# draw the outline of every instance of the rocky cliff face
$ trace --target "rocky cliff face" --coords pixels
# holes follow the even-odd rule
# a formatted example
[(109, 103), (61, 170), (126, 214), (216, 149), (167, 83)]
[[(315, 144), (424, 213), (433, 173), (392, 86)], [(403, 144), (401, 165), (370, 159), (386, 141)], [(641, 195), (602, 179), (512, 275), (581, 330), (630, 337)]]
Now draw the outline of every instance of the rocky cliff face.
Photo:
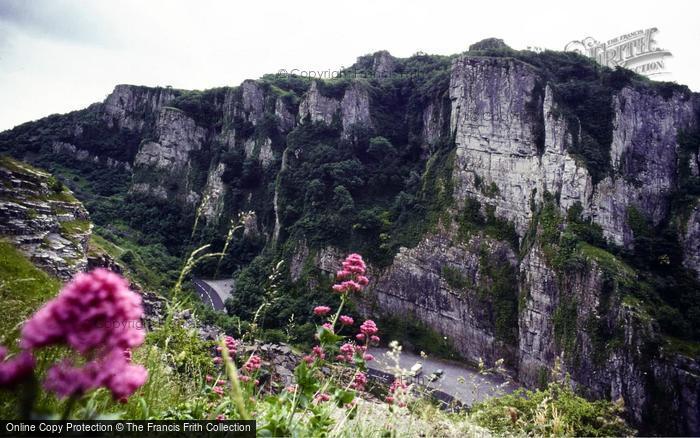
[[(699, 178), (698, 145), (679, 146), (679, 133), (698, 130), (700, 97), (678, 87), (658, 87), (585, 65), (572, 69), (570, 56), (522, 54), (483, 56), (482, 50), (507, 50), (496, 40), (472, 49), (476, 52), (454, 57), (447, 71), (422, 82), (413, 70), (445, 62), (422, 54), (405, 61), (380, 51), (357, 64), (365, 77), (328, 83), (290, 78), (246, 81), (238, 87), (195, 92), (119, 85), (105, 101), (66, 121), (59, 134), (24, 141), (27, 149), (45, 147), (51, 152), (121, 167), (133, 173), (130, 191), (197, 208), (211, 224), (227, 219), (243, 210), (256, 209), (257, 227), (275, 249), (297, 248), (290, 260), (292, 281), (303, 281), (303, 268), (313, 262), (323, 270), (334, 271), (344, 250), (306, 235), (304, 231), (366, 207), (370, 217), (356, 217), (343, 229), (322, 237), (329, 241), (343, 232), (356, 238), (371, 228), (380, 247), (404, 230), (387, 229), (413, 209), (426, 224), (420, 236), (397, 250), (389, 262), (374, 265), (370, 299), (359, 304), (366, 314), (407, 314), (450, 339), (457, 351), (468, 361), (505, 359), (515, 377), (530, 387), (543, 382), (558, 359), (580, 389), (593, 397), (624, 398), (635, 425), (662, 418), (659, 401), (680, 420), (666, 433), (700, 434), (698, 362), (695, 357), (670, 348), (669, 340), (648, 310), (659, 302), (645, 302), (635, 290), (651, 288), (647, 273), (629, 264), (640, 236), (630, 217), (644, 217), (650, 229), (676, 229), (681, 262), (700, 277), (700, 219), (696, 194), (687, 194), (689, 208), (678, 209), (685, 178)], [(310, 180), (299, 182), (298, 192), (281, 193), (286, 176), (305, 166), (306, 149), (317, 144), (316, 155), (339, 155), (333, 165), (324, 162)], [(378, 162), (388, 156), (400, 156), (420, 163), (402, 163), (394, 177), (357, 181), (357, 165)], [(386, 192), (392, 184), (403, 184), (393, 199), (353, 202), (365, 192)], [(318, 218), (301, 215), (306, 206), (312, 211), (325, 201), (344, 213)], [(95, 129), (109, 134), (123, 151), (85, 141)], [(575, 221), (600, 238), (585, 240), (569, 228)], [(430, 186), (438, 161), (447, 176)], [(327, 181), (340, 181), (328, 193), (314, 194)], [(600, 107), (591, 110), (585, 103), (602, 95)], [(416, 199), (437, 199), (441, 201), (415, 206)], [(385, 149), (370, 151), (370, 138)], [(409, 78), (398, 83), (393, 73)], [(406, 202), (404, 210), (390, 210)]]
[(72, 196), (71, 192), (47, 173), (6, 157), (0, 157), (0, 166), (0, 236), (12, 242), (39, 267), (64, 280), (85, 269), (87, 265), (86, 251), (91, 228), (87, 211), (83, 208), (82, 204)]

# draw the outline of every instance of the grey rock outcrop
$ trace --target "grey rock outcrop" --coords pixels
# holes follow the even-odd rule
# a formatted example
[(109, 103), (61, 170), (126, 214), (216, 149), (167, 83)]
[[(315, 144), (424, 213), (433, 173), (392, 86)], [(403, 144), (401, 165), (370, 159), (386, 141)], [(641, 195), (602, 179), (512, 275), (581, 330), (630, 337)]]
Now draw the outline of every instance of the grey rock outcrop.
[(66, 280), (87, 267), (87, 246), (92, 226), (87, 212), (79, 201), (74, 198), (69, 190), (55, 180), (50, 174), (9, 158), (2, 157), (0, 163), (0, 207), (0, 235), (14, 244), (38, 266), (49, 273), (61, 279)]
[(143, 87), (123, 84), (117, 85), (112, 93), (108, 95), (101, 107), (104, 119), (107, 123), (109, 127), (115, 126), (119, 128), (123, 128), (141, 131), (148, 123), (148, 115), (158, 114), (161, 108), (171, 102), (175, 97), (175, 91), (169, 88), (161, 88)]
[(338, 115), (342, 124), (342, 137), (349, 139), (352, 135), (352, 130), (357, 127), (371, 129), (372, 123), (370, 115), (369, 96), (367, 88), (358, 82), (352, 82), (346, 89), (341, 100), (324, 96), (319, 89), (318, 84), (314, 81), (299, 107), (299, 116), (302, 122), (308, 117), (312, 122), (322, 122), (330, 125)]

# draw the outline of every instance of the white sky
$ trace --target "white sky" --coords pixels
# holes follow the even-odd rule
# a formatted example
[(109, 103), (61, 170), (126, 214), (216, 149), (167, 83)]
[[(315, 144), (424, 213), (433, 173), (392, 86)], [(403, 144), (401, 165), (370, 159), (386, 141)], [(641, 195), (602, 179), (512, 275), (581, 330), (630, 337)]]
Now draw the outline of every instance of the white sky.
[(242, 80), (285, 69), (324, 70), (350, 66), (358, 56), (386, 48), (395, 56), (406, 57), (418, 51), (444, 55), (465, 51), (470, 44), (487, 37), (499, 37), (516, 50), (532, 46), (561, 50), (568, 41), (591, 36), (602, 41), (642, 28), (658, 27), (657, 44), (675, 55), (666, 62), (671, 74), (663, 78), (685, 84), (700, 92), (700, 33), (698, 1), (589, 1), (576, 3), (561, 1), (506, 1), (502, 0), (446, 2), (441, 0), (415, 1), (277, 1), (160, 1), (0, 0), (0, 130), (54, 113), (67, 112), (103, 100), (116, 84), (169, 85), (178, 88), (197, 89), (239, 84)]

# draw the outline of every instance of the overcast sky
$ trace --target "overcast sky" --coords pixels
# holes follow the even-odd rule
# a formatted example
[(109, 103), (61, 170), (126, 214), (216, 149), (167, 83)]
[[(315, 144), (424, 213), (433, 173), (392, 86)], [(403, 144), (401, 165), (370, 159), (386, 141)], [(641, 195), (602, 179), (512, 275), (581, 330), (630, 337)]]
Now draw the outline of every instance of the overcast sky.
[(465, 51), (471, 43), (492, 36), (504, 39), (511, 47), (521, 49), (532, 46), (561, 50), (568, 41), (590, 36), (603, 41), (641, 28), (658, 27), (657, 39), (658, 45), (674, 54), (666, 63), (671, 74), (663, 78), (688, 85), (695, 91), (700, 91), (700, 24), (700, 1), (590, 1), (574, 3), (561, 1), (420, 1), (280, 1), (160, 1), (0, 0), (0, 130), (54, 113), (67, 112), (103, 100), (116, 84), (169, 85), (178, 88), (197, 89), (239, 84), (242, 80), (285, 69), (324, 70), (350, 66), (357, 56), (383, 49), (403, 58), (419, 51), (436, 54), (450, 54)]

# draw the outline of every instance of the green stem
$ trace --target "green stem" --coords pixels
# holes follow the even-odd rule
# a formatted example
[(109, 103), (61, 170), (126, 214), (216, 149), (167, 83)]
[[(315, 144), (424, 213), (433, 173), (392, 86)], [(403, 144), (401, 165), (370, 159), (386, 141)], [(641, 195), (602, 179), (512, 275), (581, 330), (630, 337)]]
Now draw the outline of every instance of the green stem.
[(221, 342), (222, 350), (221, 352), (225, 365), (226, 374), (231, 382), (232, 394), (234, 402), (240, 415), (243, 420), (249, 420), (250, 418), (245, 406), (240, 385), (238, 374), (235, 366), (231, 358), (230, 358), (228, 349), (224, 340), (222, 338)]
[(64, 412), (61, 419), (63, 421), (67, 420), (76, 402), (77, 398), (77, 397), (73, 395), (71, 396), (70, 396), (65, 407)]
[(332, 322), (332, 326), (334, 333), (335, 331), (335, 326), (346, 300), (346, 294), (342, 294), (341, 297), (341, 302), (339, 307), (333, 318)]

